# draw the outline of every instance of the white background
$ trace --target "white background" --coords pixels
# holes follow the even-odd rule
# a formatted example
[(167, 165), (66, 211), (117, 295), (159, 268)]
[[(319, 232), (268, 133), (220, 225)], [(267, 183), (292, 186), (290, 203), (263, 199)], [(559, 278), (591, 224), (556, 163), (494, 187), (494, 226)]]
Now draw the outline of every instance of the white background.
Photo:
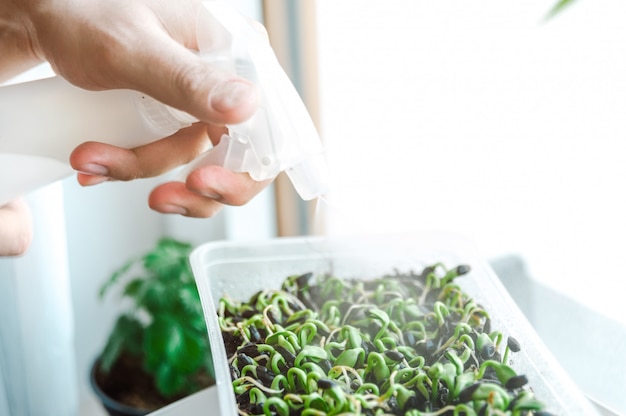
[(534, 277), (599, 310), (626, 323), (623, 295), (618, 289), (625, 279), (626, 181), (626, 3), (614, 0), (580, 0), (549, 23), (542, 20), (554, 2), (542, 0), (508, 1), (318, 0), (322, 135), (327, 147), (334, 178), (327, 215), (331, 217), (326, 229), (329, 234), (352, 234), (442, 229), (469, 236), (489, 258), (513, 253), (524, 257)]

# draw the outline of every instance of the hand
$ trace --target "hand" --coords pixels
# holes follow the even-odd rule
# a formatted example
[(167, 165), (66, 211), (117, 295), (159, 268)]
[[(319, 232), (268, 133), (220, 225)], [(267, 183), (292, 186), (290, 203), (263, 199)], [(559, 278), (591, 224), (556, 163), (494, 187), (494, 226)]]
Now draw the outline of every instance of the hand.
[[(56, 72), (77, 86), (92, 90), (123, 88), (139, 90), (171, 106), (187, 112), (202, 121), (169, 137), (142, 147), (128, 150), (100, 143), (88, 142), (75, 149), (69, 162), (79, 171), (78, 180), (82, 185), (92, 185), (108, 180), (129, 180), (159, 175), (190, 161), (217, 141), (225, 131), (224, 124), (243, 122), (253, 114), (257, 105), (257, 90), (249, 81), (221, 71), (204, 62), (192, 51), (198, 49), (197, 32), (211, 29), (199, 24), (199, 12), (204, 8), (198, 0), (106, 0), (84, 0), (70, 2), (66, 0), (27, 0), (19, 4), (21, 20), (27, 28), (33, 55), (50, 63)], [(176, 213), (196, 217), (212, 216), (225, 204), (239, 205), (246, 203), (270, 182), (257, 183), (246, 174), (235, 174), (215, 165), (194, 170), (185, 184), (172, 182), (158, 186), (149, 197), (150, 206), (159, 212)]]
[(14, 256), (23, 254), (27, 251), (32, 239), (32, 222), (29, 208), (25, 202), (20, 199), (11, 202), (0, 207), (0, 256)]

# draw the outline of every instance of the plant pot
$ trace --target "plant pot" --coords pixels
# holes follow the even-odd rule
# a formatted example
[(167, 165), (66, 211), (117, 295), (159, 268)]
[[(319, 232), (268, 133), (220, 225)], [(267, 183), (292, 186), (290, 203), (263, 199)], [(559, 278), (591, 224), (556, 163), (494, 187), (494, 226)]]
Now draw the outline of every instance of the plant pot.
[(92, 365), (89, 378), (91, 387), (94, 393), (98, 398), (105, 409), (109, 416), (144, 416), (153, 411), (151, 410), (139, 408), (127, 405), (113, 398), (103, 390), (98, 381), (99, 367), (100, 361), (98, 358)]
[(186, 394), (180, 394), (170, 397), (164, 397), (157, 389), (152, 375), (143, 370), (141, 359), (122, 353), (115, 362), (109, 372), (105, 373), (101, 371), (99, 357), (93, 364), (90, 373), (90, 383), (93, 390), (110, 416), (143, 416), (179, 400)]

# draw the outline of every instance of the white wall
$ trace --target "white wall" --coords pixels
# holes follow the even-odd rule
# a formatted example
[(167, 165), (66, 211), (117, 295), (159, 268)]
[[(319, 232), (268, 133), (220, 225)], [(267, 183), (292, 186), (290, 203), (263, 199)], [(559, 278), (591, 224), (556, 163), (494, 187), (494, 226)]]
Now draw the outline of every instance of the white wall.
[(526, 259), (534, 277), (626, 323), (622, 294), (614, 288), (624, 279), (623, 254), (626, 231), (626, 39), (626, 3), (615, 0), (581, 0), (552, 21), (543, 24), (542, 19), (554, 2), (542, 0), (504, 1), (326, 0), (318, 1), (322, 135), (327, 147), (334, 179), (327, 232), (333, 234), (418, 231), (424, 229), (442, 229), (470, 236), (489, 258), (515, 252)]

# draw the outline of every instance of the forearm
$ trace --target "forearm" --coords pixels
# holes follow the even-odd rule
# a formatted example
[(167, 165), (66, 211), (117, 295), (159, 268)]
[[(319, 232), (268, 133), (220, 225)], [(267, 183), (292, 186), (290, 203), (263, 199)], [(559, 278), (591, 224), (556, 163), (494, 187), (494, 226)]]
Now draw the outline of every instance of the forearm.
[(31, 41), (32, 26), (24, 14), (13, 0), (0, 0), (0, 82), (10, 78), (44, 61), (35, 54)]

